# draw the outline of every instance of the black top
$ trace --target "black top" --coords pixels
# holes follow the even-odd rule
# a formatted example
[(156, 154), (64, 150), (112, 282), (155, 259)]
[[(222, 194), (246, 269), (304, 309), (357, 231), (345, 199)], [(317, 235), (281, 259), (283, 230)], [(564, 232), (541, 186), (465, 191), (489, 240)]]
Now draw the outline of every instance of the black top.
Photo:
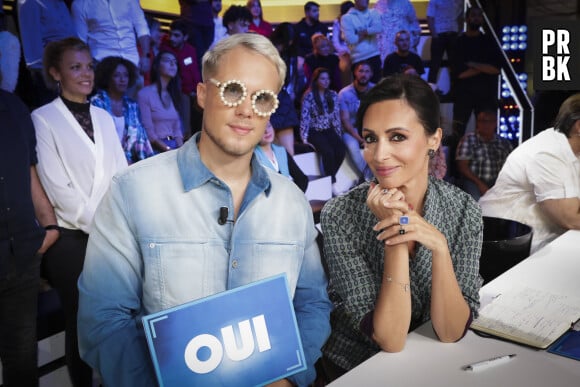
[(0, 89), (0, 240), (0, 279), (5, 277), (10, 266), (20, 270), (25, 270), (32, 261), (42, 243), (45, 233), (44, 229), (37, 223), (31, 193), (31, 182), (30, 167), (37, 164), (35, 132), (28, 108), (13, 94)]
[(383, 73), (383, 77), (398, 73), (404, 73), (410, 67), (414, 68), (417, 71), (418, 75), (422, 75), (425, 71), (422, 59), (416, 54), (410, 51), (407, 56), (400, 56), (397, 52), (393, 52), (386, 57), (384, 62), (382, 71)]
[(307, 24), (305, 18), (304, 18), (294, 26), (296, 35), (298, 50), (298, 56), (304, 57), (313, 51), (313, 48), (311, 38), (313, 34), (318, 32), (323, 34), (324, 36), (328, 36), (329, 31), (327, 26), (319, 21), (311, 26)]
[[(468, 69), (467, 62), (475, 62), (489, 64), (501, 70), (501, 53), (492, 38), (488, 35), (483, 34), (471, 37), (462, 33), (457, 40), (455, 50), (455, 60), (454, 67), (456, 76)], [(497, 85), (498, 75), (481, 73), (465, 79), (457, 79), (455, 86), (458, 92), (464, 92), (469, 93), (476, 92), (482, 94), (488, 93), (492, 96), (497, 96)]]

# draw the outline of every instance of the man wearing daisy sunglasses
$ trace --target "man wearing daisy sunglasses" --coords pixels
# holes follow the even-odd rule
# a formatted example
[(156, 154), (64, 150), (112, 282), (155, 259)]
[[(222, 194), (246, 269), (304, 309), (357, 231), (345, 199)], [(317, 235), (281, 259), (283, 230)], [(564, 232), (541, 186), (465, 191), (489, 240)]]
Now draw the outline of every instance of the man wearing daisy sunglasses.
[(276, 49), (267, 38), (257, 34), (237, 34), (217, 42), (204, 56), (202, 62), (202, 81), (197, 88), (197, 101), (203, 112), (202, 129), (180, 148), (140, 162), (126, 172), (117, 175), (96, 213), (90, 236), (84, 269), (79, 281), (80, 302), (78, 322), (80, 349), (83, 359), (100, 372), (105, 386), (155, 386), (156, 382), (141, 324), (142, 316), (282, 273), (286, 274), (306, 359), (307, 370), (271, 384), (277, 386), (308, 386), (316, 376), (314, 364), (321, 355), (321, 348), (330, 332), (329, 317), (331, 305), (326, 292), (327, 281), (321, 264), (311, 209), (303, 194), (292, 181), (261, 165), (253, 154), (255, 146), (260, 142), (270, 117), (278, 105), (277, 95), (284, 82), (286, 68)]

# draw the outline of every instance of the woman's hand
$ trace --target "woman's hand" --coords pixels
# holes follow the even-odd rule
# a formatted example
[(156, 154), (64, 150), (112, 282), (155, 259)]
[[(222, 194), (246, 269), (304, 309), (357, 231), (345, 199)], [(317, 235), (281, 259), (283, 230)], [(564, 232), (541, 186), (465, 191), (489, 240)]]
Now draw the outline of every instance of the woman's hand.
[(390, 225), (394, 222), (398, 223), (399, 217), (404, 214), (403, 208), (408, 209), (408, 205), (404, 200), (405, 198), (403, 192), (395, 188), (389, 189), (385, 189), (373, 182), (371, 182), (367, 197), (366, 204), (380, 222), (386, 221), (390, 219), (393, 222), (386, 222), (385, 227)]
[[(447, 241), (444, 235), (435, 227), (426, 221), (422, 216), (412, 209), (409, 204), (405, 202), (404, 194), (396, 188), (388, 190), (384, 190), (379, 186), (372, 183), (367, 198), (367, 204), (371, 210), (379, 220), (373, 229), (381, 232), (377, 235), (377, 239), (383, 241), (387, 245), (395, 245), (410, 242), (418, 242), (434, 253), (439, 252), (443, 253), (448, 251)], [(401, 216), (407, 217), (402, 219)]]

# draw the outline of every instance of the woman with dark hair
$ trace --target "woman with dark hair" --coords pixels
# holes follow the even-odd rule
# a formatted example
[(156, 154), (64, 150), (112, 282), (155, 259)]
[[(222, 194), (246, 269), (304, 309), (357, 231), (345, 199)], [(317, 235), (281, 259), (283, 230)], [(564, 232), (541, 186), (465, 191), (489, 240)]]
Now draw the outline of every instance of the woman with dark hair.
[(91, 100), (92, 104), (108, 111), (113, 118), (122, 147), (129, 164), (142, 160), (154, 154), (145, 129), (141, 122), (139, 106), (137, 102), (128, 97), (127, 90), (135, 84), (137, 76), (137, 68), (133, 63), (121, 57), (105, 57), (96, 67), (95, 84), (98, 90)]
[(336, 184), (336, 174), (345, 158), (346, 148), (341, 138), (342, 132), (338, 101), (338, 95), (335, 91), (330, 89), (330, 70), (319, 66), (312, 74), (311, 86), (306, 92), (303, 99), (300, 126), (300, 133), (304, 144), (310, 144), (314, 147), (321, 158), (325, 176), (331, 176), (333, 195), (342, 194)]
[(273, 28), (271, 24), (264, 20), (263, 15), (263, 11), (262, 6), (260, 0), (248, 0), (246, 5), (250, 12), (252, 16), (252, 22), (250, 23), (249, 30), (257, 33), (269, 38), (272, 34)]
[(151, 71), (151, 85), (145, 87), (139, 91), (137, 98), (141, 114), (142, 123), (146, 129), (149, 140), (155, 151), (163, 152), (180, 147), (183, 143), (183, 137), (181, 111), (181, 90), (177, 59), (174, 53), (162, 50), (154, 59)]
[(570, 229), (580, 229), (580, 93), (567, 98), (562, 104), (556, 117), (553, 128), (546, 129), (519, 145), (507, 158), (498, 176), (495, 185), (480, 198), (479, 202), (485, 216), (511, 219), (531, 226), (533, 230), (531, 249), (532, 253)]
[(107, 111), (90, 104), (88, 97), (93, 90), (94, 78), (93, 61), (88, 46), (76, 37), (48, 43), (44, 51), (43, 68), (47, 85), (57, 91), (59, 95), (55, 100), (33, 111), (32, 118), (36, 130), (38, 161), (38, 175), (56, 213), (61, 238), (44, 254), (42, 261), (42, 272), (52, 287), (57, 290), (65, 313), (65, 347), (66, 361), (73, 386), (92, 386), (92, 369), (79, 358), (77, 328), (78, 294), (77, 281), (83, 266), (88, 238), (95, 210), (108, 188), (114, 174), (128, 165), (120, 145), (113, 120)]
[(429, 320), (440, 342), (455, 342), (463, 337), (478, 309), (480, 288), (479, 263), (483, 234), (483, 223), (479, 206), (470, 196), (458, 188), (428, 175), (429, 160), (440, 145), (442, 133), (438, 99), (428, 84), (417, 76), (397, 75), (384, 79), (362, 98), (357, 117), (357, 127), (361, 128), (364, 141), (364, 158), (375, 177), (374, 181), (363, 183), (345, 195), (328, 201), (322, 211), (321, 222), (324, 238), (324, 249), (331, 288), (336, 297), (335, 308), (331, 315), (332, 333), (323, 350), (325, 367), (330, 377), (334, 378), (356, 366), (379, 351), (396, 352), (403, 350), (408, 332)]

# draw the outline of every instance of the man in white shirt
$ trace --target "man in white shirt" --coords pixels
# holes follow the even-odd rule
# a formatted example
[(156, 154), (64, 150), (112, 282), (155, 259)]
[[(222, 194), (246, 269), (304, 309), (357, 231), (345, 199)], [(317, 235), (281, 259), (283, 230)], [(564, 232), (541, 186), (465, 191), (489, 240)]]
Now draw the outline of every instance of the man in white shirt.
[[(106, 0), (75, 0), (72, 5), (72, 17), (78, 37), (89, 45), (93, 58), (99, 61), (108, 56), (120, 56), (134, 63), (140, 70), (142, 74), (148, 72), (150, 67), (150, 61), (147, 57), (150, 52), (150, 32), (142, 8), (137, 0), (110, 1)], [(138, 39), (142, 54), (140, 55), (137, 44)]]

